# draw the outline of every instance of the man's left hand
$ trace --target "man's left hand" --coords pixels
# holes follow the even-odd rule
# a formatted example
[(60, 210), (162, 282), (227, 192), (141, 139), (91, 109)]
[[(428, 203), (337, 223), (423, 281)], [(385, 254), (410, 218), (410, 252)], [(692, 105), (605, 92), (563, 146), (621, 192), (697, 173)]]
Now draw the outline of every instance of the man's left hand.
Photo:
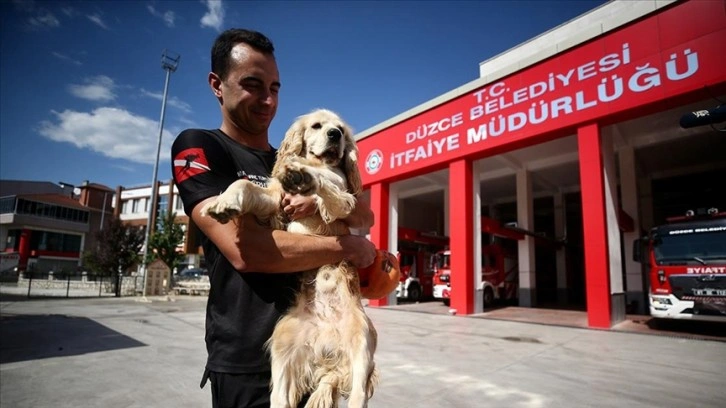
[(317, 205), (316, 203), (317, 195), (302, 195), (285, 193), (281, 205), (284, 212), (286, 213), (290, 220), (296, 220), (314, 215), (317, 210)]

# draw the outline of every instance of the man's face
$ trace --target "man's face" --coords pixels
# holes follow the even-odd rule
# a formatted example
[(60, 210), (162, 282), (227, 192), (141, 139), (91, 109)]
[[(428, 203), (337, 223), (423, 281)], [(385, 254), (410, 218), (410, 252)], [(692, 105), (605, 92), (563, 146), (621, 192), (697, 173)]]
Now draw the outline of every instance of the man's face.
[(278, 68), (274, 56), (265, 54), (255, 50), (246, 44), (241, 43), (232, 48), (230, 68), (227, 76), (215, 91), (220, 96), (224, 115), (240, 130), (251, 135), (265, 135), (276, 113), (280, 84)]

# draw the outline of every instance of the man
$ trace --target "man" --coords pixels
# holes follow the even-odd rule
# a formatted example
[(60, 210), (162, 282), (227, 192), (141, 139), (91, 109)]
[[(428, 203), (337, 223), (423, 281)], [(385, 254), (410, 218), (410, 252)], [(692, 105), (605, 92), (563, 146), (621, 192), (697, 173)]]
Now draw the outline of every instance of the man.
[[(303, 236), (282, 231), (274, 231), (260, 224), (249, 214), (239, 221), (221, 224), (210, 217), (202, 217), (200, 213), (205, 204), (227, 188), (235, 179), (244, 178), (264, 186), (274, 164), (276, 151), (269, 144), (268, 128), (276, 113), (280, 83), (273, 45), (269, 39), (257, 32), (239, 29), (224, 31), (216, 40), (212, 49), (212, 71), (208, 76), (209, 84), (220, 105), (223, 122), (218, 130), (189, 129), (182, 132), (172, 146), (173, 174), (187, 213), (204, 235), (203, 249), (208, 264), (211, 287), (207, 306), (206, 337), (208, 356), (202, 387), (209, 377), (212, 384), (213, 407), (269, 407), (270, 363), (263, 346), (270, 336), (278, 319), (291, 303), (297, 283), (294, 273), (345, 260), (360, 268), (369, 266), (375, 258), (375, 248), (367, 239), (358, 236), (324, 237)], [(312, 214), (315, 210), (313, 198), (287, 195), (280, 205), (294, 219)], [(346, 221), (352, 228), (367, 228), (372, 224), (373, 214), (364, 206), (358, 206)]]

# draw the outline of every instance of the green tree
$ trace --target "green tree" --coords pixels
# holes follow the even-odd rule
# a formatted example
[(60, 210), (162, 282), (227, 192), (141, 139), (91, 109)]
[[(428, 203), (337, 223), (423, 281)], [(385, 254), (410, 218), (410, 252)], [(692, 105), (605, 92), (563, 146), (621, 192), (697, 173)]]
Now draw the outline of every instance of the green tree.
[[(182, 252), (178, 252), (177, 249), (183, 242), (185, 233), (181, 224), (175, 223), (176, 213), (165, 211), (158, 217), (156, 230), (152, 234), (149, 239), (149, 247), (148, 256), (146, 260), (147, 265), (157, 259), (161, 259), (172, 271), (184, 260), (185, 256)], [(167, 289), (171, 289), (171, 278), (167, 283)]]
[(84, 264), (97, 274), (117, 277), (116, 295), (120, 297), (120, 282), (118, 278), (118, 271), (124, 272), (136, 264), (142, 259), (139, 253), (143, 245), (144, 235), (141, 229), (123, 224), (119, 218), (111, 218), (105, 228), (96, 232), (97, 246), (95, 250), (86, 251), (83, 255)]

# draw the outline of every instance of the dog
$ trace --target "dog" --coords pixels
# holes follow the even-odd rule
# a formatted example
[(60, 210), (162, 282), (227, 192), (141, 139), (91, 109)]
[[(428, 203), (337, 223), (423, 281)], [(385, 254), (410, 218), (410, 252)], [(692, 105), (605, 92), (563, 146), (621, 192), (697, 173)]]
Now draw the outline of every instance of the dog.
[[(379, 380), (373, 357), (377, 346), (377, 332), (362, 306), (359, 277), (356, 268), (346, 261), (302, 273), (301, 287), (292, 306), (278, 322), (266, 346), (271, 358), (271, 408), (295, 408), (304, 395), (309, 395), (306, 408), (337, 407), (340, 397), (346, 398), (350, 408), (365, 408)], [(285, 229), (295, 233), (338, 236), (351, 233), (342, 220), (350, 214), (362, 189), (357, 157), (358, 151), (351, 129), (336, 113), (322, 108), (297, 118), (286, 133), (277, 152), (277, 160), (266, 188), (244, 180), (238, 180), (202, 209), (202, 213), (223, 222), (244, 214), (253, 214), (262, 222), (266, 222), (274, 228)], [(292, 221), (287, 220), (280, 204), (285, 192), (316, 195), (317, 212), (312, 216)]]

